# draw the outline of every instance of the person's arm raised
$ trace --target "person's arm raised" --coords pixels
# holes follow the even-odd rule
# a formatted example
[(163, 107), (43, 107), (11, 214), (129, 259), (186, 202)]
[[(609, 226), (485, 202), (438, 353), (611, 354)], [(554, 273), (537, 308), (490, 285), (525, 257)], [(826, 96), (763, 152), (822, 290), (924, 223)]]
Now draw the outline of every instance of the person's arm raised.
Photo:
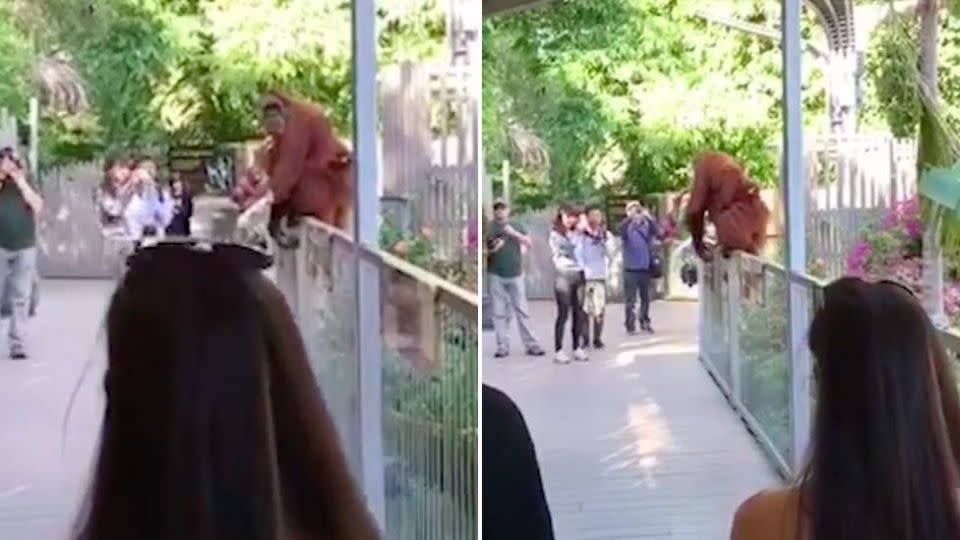
[(12, 177), (17, 187), (20, 191), (27, 205), (30, 207), (34, 214), (39, 214), (43, 208), (43, 201), (42, 197), (33, 187), (27, 177), (22, 171)]
[(523, 231), (513, 227), (513, 226), (509, 224), (505, 226), (504, 231), (507, 234), (515, 238), (522, 246), (529, 247), (532, 243), (532, 239)]

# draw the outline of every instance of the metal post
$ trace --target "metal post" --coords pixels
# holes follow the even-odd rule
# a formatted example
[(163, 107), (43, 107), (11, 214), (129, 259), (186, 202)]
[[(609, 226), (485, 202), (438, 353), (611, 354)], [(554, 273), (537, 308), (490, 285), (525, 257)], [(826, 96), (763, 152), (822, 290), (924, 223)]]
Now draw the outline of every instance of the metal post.
[(34, 182), (39, 182), (38, 171), (39, 171), (38, 162), (38, 158), (39, 136), (38, 132), (39, 120), (39, 101), (36, 97), (32, 97), (29, 103), (29, 124), (30, 128), (29, 151), (28, 156), (31, 176)]
[[(801, 36), (801, 0), (783, 0), (782, 8), (783, 122), (783, 150), (782, 181), (786, 227), (786, 265), (788, 276), (805, 274), (806, 264), (806, 233), (805, 226), (807, 193), (804, 170), (801, 85), (802, 81), (801, 58), (803, 42)], [(810, 433), (810, 413), (808, 385), (810, 369), (810, 361), (804, 338), (808, 313), (804, 287), (789, 279), (787, 300), (788, 320), (788, 352), (790, 375), (791, 431), (792, 435), (791, 460), (795, 471), (805, 457)]]
[(371, 258), (362, 256), (361, 246), (376, 250), (378, 242), (379, 195), (378, 191), (376, 51), (376, 19), (375, 0), (352, 0), (352, 32), (353, 114), (355, 166), (354, 201), (355, 212), (354, 233), (355, 258), (358, 268), (356, 287), (356, 323), (355, 330), (359, 375), (359, 395), (362, 481), (368, 505), (381, 530), (385, 529), (385, 475), (382, 417), (382, 348), (379, 331), (361, 333), (360, 329), (380, 329), (381, 303), (379, 269)]
[(729, 389), (736, 407), (740, 407), (742, 403), (741, 364), (740, 327), (742, 311), (741, 307), (742, 277), (745, 265), (742, 254), (738, 254), (728, 260), (727, 271), (728, 280), (727, 287), (727, 315), (726, 319), (728, 336), (727, 349), (729, 364)]
[(511, 200), (510, 172), (510, 164), (509, 160), (503, 160), (502, 165), (502, 197), (509, 205)]

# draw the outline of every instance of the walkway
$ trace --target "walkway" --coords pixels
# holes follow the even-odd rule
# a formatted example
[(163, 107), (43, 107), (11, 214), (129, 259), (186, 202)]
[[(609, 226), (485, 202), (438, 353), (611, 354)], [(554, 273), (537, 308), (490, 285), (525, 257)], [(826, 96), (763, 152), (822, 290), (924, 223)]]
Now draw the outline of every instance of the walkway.
[[(780, 482), (745, 428), (697, 359), (697, 303), (654, 303), (651, 314), (658, 332), (655, 336), (627, 336), (623, 327), (623, 305), (608, 306), (607, 350), (593, 352), (590, 363), (559, 366), (548, 360), (515, 355), (506, 359), (493, 359), (494, 343), (492, 332), (484, 332), (482, 373), (484, 381), (505, 391), (518, 403), (530, 427), (537, 449), (558, 540), (642, 539), (647, 540), (714, 540), (728, 538), (731, 518), (739, 502), (756, 491)], [(547, 349), (552, 348), (553, 303), (537, 302), (532, 307), (536, 334)]]
[[(113, 286), (110, 281), (45, 281), (42, 285), (39, 309), (31, 327), (33, 342), (33, 356), (29, 361), (15, 362), (0, 355), (0, 537), (4, 540), (35, 540), (64, 538), (78, 506), (98, 434), (102, 404), (103, 342), (100, 338), (105, 309)], [(80, 386), (69, 417), (65, 419), (71, 393)], [(0, 352), (6, 353), (5, 326), (0, 341)]]

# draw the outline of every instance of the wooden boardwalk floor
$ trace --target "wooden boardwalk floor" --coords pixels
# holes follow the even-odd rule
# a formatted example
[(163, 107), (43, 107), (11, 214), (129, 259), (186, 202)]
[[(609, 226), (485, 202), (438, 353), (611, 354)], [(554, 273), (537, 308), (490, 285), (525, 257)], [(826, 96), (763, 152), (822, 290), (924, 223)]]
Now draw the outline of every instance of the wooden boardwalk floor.
[(107, 304), (114, 285), (111, 281), (87, 280), (46, 280), (41, 285), (41, 297), (37, 315), (29, 324), (32, 357), (24, 361), (10, 361), (6, 355), (6, 324), (0, 324), (0, 473), (0, 540), (53, 540), (65, 538), (79, 507), (100, 429), (104, 359), (103, 323)]
[[(495, 344), (492, 332), (483, 332), (482, 380), (510, 394), (524, 414), (536, 446), (558, 540), (642, 539), (647, 540), (721, 540), (729, 537), (731, 518), (739, 502), (754, 492), (781, 482), (697, 358), (697, 304), (660, 302), (653, 304), (651, 315), (658, 334), (627, 336), (623, 324), (623, 305), (608, 305), (605, 351), (591, 351), (590, 362), (555, 366), (550, 357), (534, 358), (522, 356), (518, 334), (513, 330), (513, 355), (504, 359), (492, 359)], [(551, 351), (554, 308), (549, 301), (532, 303), (535, 333), (544, 348)]]

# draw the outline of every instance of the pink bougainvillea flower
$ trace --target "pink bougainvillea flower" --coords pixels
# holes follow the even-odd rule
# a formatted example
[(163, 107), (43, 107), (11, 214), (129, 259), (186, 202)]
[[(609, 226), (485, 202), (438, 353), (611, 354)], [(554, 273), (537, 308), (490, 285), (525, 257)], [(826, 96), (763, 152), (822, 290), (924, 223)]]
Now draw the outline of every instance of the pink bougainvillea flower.
[(871, 253), (871, 247), (869, 243), (866, 239), (860, 239), (853, 247), (846, 259), (847, 272), (854, 275), (859, 275), (866, 271), (865, 267)]

